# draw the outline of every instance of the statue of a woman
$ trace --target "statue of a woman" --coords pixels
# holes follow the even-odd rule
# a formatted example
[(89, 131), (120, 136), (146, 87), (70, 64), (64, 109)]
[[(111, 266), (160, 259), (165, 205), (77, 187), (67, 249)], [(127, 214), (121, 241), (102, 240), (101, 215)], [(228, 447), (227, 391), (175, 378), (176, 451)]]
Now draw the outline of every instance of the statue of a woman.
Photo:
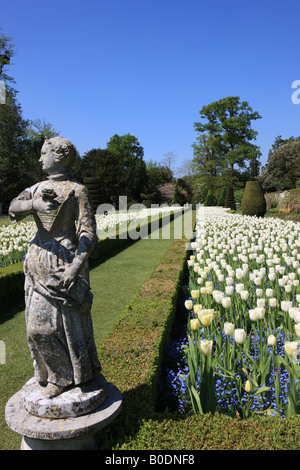
[(59, 395), (68, 387), (85, 383), (92, 379), (101, 369), (94, 341), (91, 314), (92, 296), (89, 283), (88, 259), (97, 244), (96, 224), (87, 189), (68, 175), (76, 155), (76, 150), (72, 143), (60, 137), (55, 137), (45, 141), (42, 148), (40, 161), (43, 165), (43, 169), (48, 175), (48, 179), (26, 189), (11, 203), (9, 211), (13, 222), (17, 222), (29, 214), (33, 214), (37, 227), (37, 234), (30, 244), (24, 265), (25, 279), (26, 323), (28, 342), (33, 361), (36, 380), (43, 386), (45, 397), (52, 398)]

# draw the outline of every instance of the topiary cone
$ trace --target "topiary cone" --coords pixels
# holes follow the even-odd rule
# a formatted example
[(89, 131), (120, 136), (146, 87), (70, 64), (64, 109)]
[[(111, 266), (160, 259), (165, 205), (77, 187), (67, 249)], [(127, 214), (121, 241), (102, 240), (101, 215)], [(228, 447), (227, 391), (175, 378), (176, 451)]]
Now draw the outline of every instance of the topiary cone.
[(261, 185), (259, 181), (248, 181), (246, 184), (242, 200), (241, 205), (242, 214), (252, 216), (263, 217), (266, 212), (266, 201)]
[(229, 208), (232, 210), (236, 210), (236, 205), (234, 195), (234, 190), (232, 186), (229, 186), (227, 190), (225, 202), (225, 208)]

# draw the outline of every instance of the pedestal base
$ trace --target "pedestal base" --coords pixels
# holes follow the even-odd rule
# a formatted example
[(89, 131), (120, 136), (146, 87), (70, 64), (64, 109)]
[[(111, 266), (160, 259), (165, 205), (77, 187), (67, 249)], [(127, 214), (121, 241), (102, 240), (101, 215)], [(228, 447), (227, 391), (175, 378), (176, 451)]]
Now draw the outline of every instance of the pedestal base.
[(75, 387), (62, 393), (58, 396), (53, 398), (45, 398), (44, 392), (45, 388), (39, 385), (35, 378), (30, 379), (22, 388), (21, 393), (23, 404), (29, 414), (43, 418), (53, 418), (57, 419), (64, 418), (77, 417), (81, 415), (85, 415), (100, 407), (104, 403), (106, 396), (106, 379), (99, 373), (90, 381), (80, 386)]
[(5, 410), (5, 417), (7, 425), (14, 431), (23, 436), (21, 450), (96, 450), (96, 445), (94, 437), (96, 433), (108, 425), (117, 417), (121, 410), (122, 404), (122, 396), (118, 389), (111, 384), (107, 383), (106, 390), (106, 400), (99, 408), (88, 414), (76, 417), (64, 419), (53, 419), (37, 417), (28, 413), (23, 404), (21, 391), (17, 392), (7, 403)]

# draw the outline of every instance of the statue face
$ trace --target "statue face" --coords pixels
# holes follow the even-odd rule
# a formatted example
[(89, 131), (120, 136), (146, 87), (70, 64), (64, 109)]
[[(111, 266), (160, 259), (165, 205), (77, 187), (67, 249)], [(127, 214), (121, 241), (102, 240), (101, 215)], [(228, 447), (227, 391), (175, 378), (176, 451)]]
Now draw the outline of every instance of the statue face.
[(42, 168), (46, 173), (50, 173), (56, 170), (58, 166), (58, 163), (54, 153), (52, 151), (50, 146), (44, 144), (41, 151), (41, 156), (39, 160), (42, 164)]
[(55, 160), (54, 154), (51, 151), (50, 147), (47, 145), (43, 145), (42, 149), (41, 150), (41, 156), (39, 160), (42, 164), (42, 169), (47, 172), (54, 166)]

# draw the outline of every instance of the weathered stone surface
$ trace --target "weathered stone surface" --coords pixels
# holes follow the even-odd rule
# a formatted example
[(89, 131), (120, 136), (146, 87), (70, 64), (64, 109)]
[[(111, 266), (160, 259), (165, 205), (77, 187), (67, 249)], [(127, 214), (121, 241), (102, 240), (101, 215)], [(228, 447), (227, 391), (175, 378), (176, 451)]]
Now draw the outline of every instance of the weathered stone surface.
[(34, 375), (39, 382), (50, 386), (44, 391), (48, 398), (54, 398), (65, 390), (92, 380), (101, 370), (93, 335), (91, 308), (93, 296), (90, 290), (88, 260), (97, 245), (97, 230), (95, 218), (88, 191), (69, 174), (76, 157), (76, 149), (71, 142), (60, 137), (55, 137), (45, 141), (41, 151), (41, 162), (48, 178), (26, 189), (11, 202), (9, 211), (12, 222), (17, 222), (32, 213), (37, 226), (37, 232), (29, 247), (24, 264), (25, 282), (25, 314), (28, 343), (34, 366)]
[(121, 410), (122, 404), (122, 396), (119, 390), (113, 384), (107, 384), (106, 398), (105, 402), (98, 408), (89, 414), (65, 419), (55, 419), (35, 417), (24, 409), (21, 391), (17, 392), (7, 403), (5, 410), (5, 417), (7, 425), (15, 432), (27, 438), (35, 440), (43, 441), (43, 447), (47, 446), (44, 441), (51, 441), (49, 444), (50, 448), (56, 446), (62, 446), (61, 442), (54, 443), (54, 441), (66, 440), (65, 447), (73, 445), (71, 440), (82, 438), (87, 438), (94, 433), (101, 430), (113, 421), (117, 417)]
[(54, 419), (74, 417), (84, 415), (93, 411), (104, 403), (106, 395), (106, 381), (102, 374), (98, 374), (96, 377), (87, 383), (70, 389), (53, 398), (45, 398), (44, 392), (46, 388), (39, 385), (35, 378), (30, 379), (23, 387), (21, 391), (21, 395), (25, 409), (32, 415), (44, 418), (50, 418)]

